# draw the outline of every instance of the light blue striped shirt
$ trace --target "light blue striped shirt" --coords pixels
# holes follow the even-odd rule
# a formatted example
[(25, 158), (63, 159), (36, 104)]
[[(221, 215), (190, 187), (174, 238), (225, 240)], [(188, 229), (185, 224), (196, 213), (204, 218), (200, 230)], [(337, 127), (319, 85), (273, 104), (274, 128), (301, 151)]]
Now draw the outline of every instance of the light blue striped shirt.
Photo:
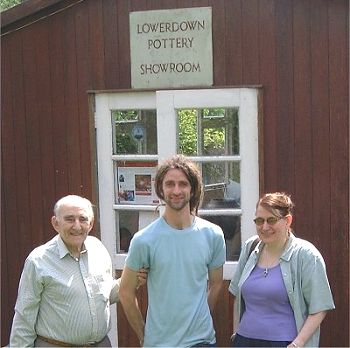
[(21, 277), (10, 339), (10, 347), (33, 347), (37, 335), (79, 345), (85, 344), (89, 342), (99, 342), (106, 336), (110, 327), (110, 301), (116, 302), (118, 286), (112, 275), (112, 265), (109, 253), (100, 241), (96, 237), (88, 236), (84, 243), (85, 247), (81, 254), (79, 259), (72, 257), (60, 236), (56, 235), (53, 239), (45, 244), (34, 249), (26, 259)]

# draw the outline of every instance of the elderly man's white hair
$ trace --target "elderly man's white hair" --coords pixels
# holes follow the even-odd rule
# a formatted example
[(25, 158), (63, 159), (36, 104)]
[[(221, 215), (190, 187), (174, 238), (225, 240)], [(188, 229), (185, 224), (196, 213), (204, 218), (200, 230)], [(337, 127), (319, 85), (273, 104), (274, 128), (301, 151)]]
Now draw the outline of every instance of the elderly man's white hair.
[(59, 211), (62, 205), (71, 205), (80, 207), (85, 208), (88, 213), (90, 218), (94, 218), (93, 206), (89, 199), (76, 195), (67, 195), (57, 201), (54, 207), (54, 214), (57, 218), (59, 214)]

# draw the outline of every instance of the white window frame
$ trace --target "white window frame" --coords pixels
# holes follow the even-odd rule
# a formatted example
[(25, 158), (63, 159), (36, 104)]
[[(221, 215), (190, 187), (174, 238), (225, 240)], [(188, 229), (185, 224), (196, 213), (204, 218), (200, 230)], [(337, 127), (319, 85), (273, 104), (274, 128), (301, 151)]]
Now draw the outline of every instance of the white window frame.
[[(176, 109), (191, 108), (213, 108), (217, 107), (238, 108), (239, 113), (240, 162), (241, 208), (236, 210), (237, 215), (241, 215), (241, 235), (242, 243), (256, 232), (252, 221), (255, 214), (255, 205), (259, 195), (258, 120), (258, 89), (252, 88), (226, 88), (224, 89), (201, 89), (160, 91), (128, 92), (104, 92), (95, 94), (95, 118), (98, 174), (99, 208), (101, 239), (111, 255), (113, 266), (117, 269), (122, 269), (125, 262), (126, 254), (116, 254), (116, 248), (117, 240), (116, 233), (115, 210), (124, 209), (147, 211), (154, 210), (155, 206), (128, 206), (115, 204), (115, 188), (113, 165), (115, 160), (156, 160), (160, 163), (177, 152), (177, 128)], [(137, 109), (157, 109), (158, 155), (113, 155), (111, 110), (120, 110)], [(224, 267), (224, 279), (231, 280), (237, 265), (237, 261), (227, 261)], [(215, 161), (237, 160), (237, 156), (216, 156)], [(201, 162), (214, 160), (212, 156), (208, 157), (200, 156), (189, 158)], [(232, 215), (232, 209), (227, 211), (221, 210), (216, 213)]]

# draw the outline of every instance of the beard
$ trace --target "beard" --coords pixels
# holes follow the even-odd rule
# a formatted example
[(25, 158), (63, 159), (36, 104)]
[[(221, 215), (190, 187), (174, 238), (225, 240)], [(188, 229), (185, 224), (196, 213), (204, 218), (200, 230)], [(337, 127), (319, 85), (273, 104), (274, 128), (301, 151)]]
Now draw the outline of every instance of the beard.
[(168, 196), (164, 198), (164, 200), (167, 205), (168, 206), (174, 210), (179, 211), (183, 210), (185, 207), (189, 206), (190, 198), (191, 197), (180, 197), (182, 198), (172, 196)]

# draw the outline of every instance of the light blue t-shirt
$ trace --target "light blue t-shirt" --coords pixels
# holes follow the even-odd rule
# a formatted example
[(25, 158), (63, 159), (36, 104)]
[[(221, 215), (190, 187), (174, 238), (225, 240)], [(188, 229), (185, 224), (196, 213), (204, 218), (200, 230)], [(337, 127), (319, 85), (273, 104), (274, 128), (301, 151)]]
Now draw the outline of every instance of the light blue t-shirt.
[(126, 265), (131, 269), (136, 271), (143, 267), (150, 267), (147, 281), (148, 291), (148, 307), (145, 330), (144, 346), (152, 347), (161, 346), (165, 347), (176, 346), (188, 347), (204, 341), (210, 343), (216, 343), (215, 332), (207, 300), (207, 280), (208, 270), (220, 267), (224, 264), (226, 252), (224, 236), (220, 227), (200, 218), (196, 217), (192, 225), (188, 228), (181, 230), (175, 229), (168, 225), (162, 217), (134, 235), (131, 243), (126, 261)]

